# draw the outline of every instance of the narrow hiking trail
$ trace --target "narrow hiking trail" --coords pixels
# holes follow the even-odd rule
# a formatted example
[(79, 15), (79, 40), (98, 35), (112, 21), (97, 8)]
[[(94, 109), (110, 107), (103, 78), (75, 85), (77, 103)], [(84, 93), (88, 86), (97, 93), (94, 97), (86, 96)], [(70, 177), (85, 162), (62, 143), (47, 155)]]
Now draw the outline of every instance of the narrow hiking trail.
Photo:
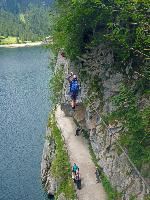
[(73, 117), (66, 117), (64, 112), (61, 109), (59, 105), (55, 113), (57, 124), (61, 131), (63, 136), (64, 136), (70, 158), (70, 159), (72, 166), (74, 162), (78, 165), (80, 169), (82, 190), (77, 190), (77, 195), (79, 200), (107, 200), (107, 197), (101, 183), (96, 183), (95, 168), (95, 166), (91, 159), (89, 152), (87, 141), (80, 135), (81, 136), (75, 136), (76, 125), (75, 124), (72, 118)]

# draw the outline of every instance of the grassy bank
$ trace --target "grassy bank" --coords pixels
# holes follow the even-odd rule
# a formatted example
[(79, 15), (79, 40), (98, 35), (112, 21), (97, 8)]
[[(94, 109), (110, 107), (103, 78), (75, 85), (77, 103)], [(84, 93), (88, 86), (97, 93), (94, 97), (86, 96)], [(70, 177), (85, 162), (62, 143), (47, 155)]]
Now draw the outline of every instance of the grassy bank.
[(35, 42), (31, 41), (23, 41), (18, 38), (19, 37), (7, 36), (9, 37), (0, 36), (0, 45), (4, 45), (19, 44), (32, 44), (40, 41), (33, 41)]
[(22, 43), (22, 41), (16, 37), (8, 36), (9, 37), (0, 36), (0, 45), (14, 44)]
[[(52, 163), (51, 169), (52, 171), (53, 176), (57, 179), (59, 183), (59, 187), (55, 195), (55, 199), (57, 199), (60, 194), (63, 193), (67, 199), (73, 200), (76, 199), (76, 195), (73, 182), (71, 176), (71, 166), (69, 161), (69, 157), (66, 149), (64, 146), (64, 142), (62, 138), (61, 133), (57, 126), (54, 116), (55, 115), (51, 115), (49, 118), (48, 123), (48, 127), (50, 127), (52, 131), (52, 137), (55, 141), (56, 145), (56, 151), (55, 149), (56, 155), (55, 159)], [(51, 139), (50, 137), (49, 140)]]

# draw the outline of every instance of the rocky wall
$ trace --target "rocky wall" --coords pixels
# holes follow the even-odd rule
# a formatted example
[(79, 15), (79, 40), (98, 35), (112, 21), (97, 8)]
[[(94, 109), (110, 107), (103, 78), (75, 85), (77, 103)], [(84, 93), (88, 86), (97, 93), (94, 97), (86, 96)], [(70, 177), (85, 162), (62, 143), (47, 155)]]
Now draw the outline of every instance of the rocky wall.
[[(66, 114), (72, 115), (79, 124), (84, 128), (88, 129), (91, 144), (99, 163), (112, 185), (117, 188), (118, 192), (122, 192), (122, 199), (129, 200), (131, 195), (136, 195), (136, 199), (140, 200), (144, 199), (145, 194), (149, 193), (148, 189), (143, 181), (139, 176), (136, 171), (130, 163), (126, 156), (123, 152), (119, 150), (117, 143), (118, 137), (121, 132), (121, 125), (117, 123), (112, 125), (107, 129), (105, 125), (102, 120), (101, 116), (110, 112), (115, 109), (112, 105), (111, 101), (111, 97), (119, 92), (119, 86), (124, 80), (123, 74), (118, 72), (113, 71), (113, 67), (114, 61), (113, 52), (110, 46), (104, 44), (89, 50), (76, 62), (72, 63), (65, 58), (61, 57), (61, 61), (63, 58), (63, 63), (61, 64), (59, 55), (59, 61), (57, 67), (64, 65), (64, 70), (66, 74), (70, 71), (77, 73), (81, 84), (81, 90), (79, 95), (80, 103), (75, 112), (76, 113), (72, 113), (70, 109), (69, 102), (70, 100), (68, 96), (68, 84), (66, 80), (64, 82), (64, 88), (62, 94), (62, 107), (66, 112)], [(95, 85), (90, 85), (96, 81), (97, 86), (94, 91), (93, 89)], [(75, 67), (76, 63), (78, 66), (78, 71)], [(70, 63), (70, 68), (68, 68), (68, 63)]]
[(48, 195), (48, 196), (53, 197), (57, 188), (58, 184), (56, 179), (52, 176), (51, 170), (51, 166), (52, 162), (55, 158), (55, 142), (52, 138), (51, 136), (51, 132), (50, 128), (47, 127), (46, 130), (46, 138), (43, 151), (41, 166), (41, 176), (42, 182), (46, 191)]

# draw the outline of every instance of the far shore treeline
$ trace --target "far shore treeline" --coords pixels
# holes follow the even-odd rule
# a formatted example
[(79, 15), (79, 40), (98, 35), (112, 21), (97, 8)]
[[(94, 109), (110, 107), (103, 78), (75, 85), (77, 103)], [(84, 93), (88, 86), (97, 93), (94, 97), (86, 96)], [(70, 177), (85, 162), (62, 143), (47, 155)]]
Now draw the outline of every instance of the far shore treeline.
[(23, 43), (21, 42), (28, 41), (32, 41), (32, 42), (41, 40), (50, 35), (51, 30), (50, 29), (50, 24), (51, 22), (49, 12), (50, 14), (50, 8), (52, 0), (29, 0), (23, 0), (25, 1), (21, 2), (18, 0), (11, 0), (11, 2), (8, 0), (1, 0), (0, 5), (0, 44)]

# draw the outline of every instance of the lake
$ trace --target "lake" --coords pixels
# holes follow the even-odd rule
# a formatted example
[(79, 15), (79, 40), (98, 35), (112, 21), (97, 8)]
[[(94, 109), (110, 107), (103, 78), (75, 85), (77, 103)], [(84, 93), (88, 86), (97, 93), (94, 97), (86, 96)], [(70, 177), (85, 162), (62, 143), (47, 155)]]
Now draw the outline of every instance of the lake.
[(40, 167), (45, 137), (45, 130), (50, 109), (50, 105), (48, 84), (51, 74), (50, 68), (48, 68), (50, 60), (50, 50), (47, 50), (41, 47), (33, 47), (29, 48), (16, 48), (14, 49), (0, 48), (0, 200), (46, 200), (47, 196), (42, 187), (40, 175)]

